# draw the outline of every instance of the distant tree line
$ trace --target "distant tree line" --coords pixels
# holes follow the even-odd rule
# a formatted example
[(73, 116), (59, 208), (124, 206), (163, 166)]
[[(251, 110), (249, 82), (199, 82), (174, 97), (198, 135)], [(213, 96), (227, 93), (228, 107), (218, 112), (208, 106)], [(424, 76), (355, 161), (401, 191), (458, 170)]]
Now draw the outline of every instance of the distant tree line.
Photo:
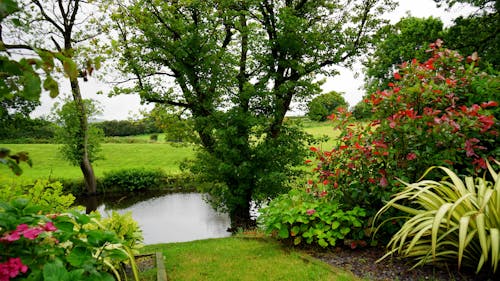
[[(18, 114), (4, 115), (0, 120), (0, 126), (3, 128), (0, 131), (0, 143), (47, 143), (54, 142), (55, 132), (58, 126), (56, 123), (40, 118), (33, 118), (16, 113)], [(159, 133), (163, 131), (156, 126), (154, 122), (147, 119), (142, 119), (138, 120), (121, 120), (103, 121), (92, 124), (103, 131), (105, 137), (122, 136), (129, 136), (145, 134)]]
[(117, 120), (105, 121), (99, 122), (95, 124), (98, 128), (102, 129), (106, 137), (117, 136), (128, 136), (146, 134), (157, 133), (161, 133), (162, 131), (152, 120), (146, 119), (142, 119), (138, 120)]

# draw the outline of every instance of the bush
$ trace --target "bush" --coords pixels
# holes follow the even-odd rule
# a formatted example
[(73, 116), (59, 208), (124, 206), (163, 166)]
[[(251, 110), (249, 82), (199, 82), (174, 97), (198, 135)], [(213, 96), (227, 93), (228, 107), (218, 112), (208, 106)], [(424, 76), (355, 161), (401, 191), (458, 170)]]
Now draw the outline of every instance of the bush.
[(150, 140), (154, 142), (158, 141), (158, 136), (159, 138), (158, 134), (151, 134), (150, 136)]
[(132, 217), (132, 213), (128, 212), (124, 214), (121, 214), (115, 211), (112, 211), (111, 215), (107, 217), (100, 220), (105, 229), (115, 232), (118, 237), (119, 238), (124, 241), (124, 245), (131, 249), (142, 247), (143, 238), (142, 231), (139, 226), (137, 222)]
[(50, 182), (46, 180), (37, 180), (32, 184), (26, 185), (20, 184), (0, 187), (0, 200), (9, 201), (18, 198), (26, 198), (30, 203), (40, 207), (47, 211), (56, 212), (62, 212), (70, 208), (74, 202), (75, 198), (72, 194), (64, 194), (62, 184), (59, 182)]
[(407, 214), (405, 222), (401, 229), (393, 236), (388, 246), (389, 251), (382, 259), (396, 253), (415, 262), (414, 267), (425, 264), (433, 264), (437, 262), (447, 262), (458, 263), (458, 268), (462, 267), (475, 268), (478, 273), (484, 266), (496, 273), (500, 261), (500, 174), (496, 172), (489, 166), (493, 183), (480, 177), (466, 177), (464, 182), (455, 173), (444, 167), (440, 167), (448, 177), (439, 182), (431, 180), (423, 180), (412, 184), (404, 183), (405, 189), (399, 193), (378, 212), (377, 216), (393, 207)]
[(342, 204), (337, 201), (331, 201), (326, 191), (314, 192), (309, 188), (308, 190), (296, 189), (292, 189), (289, 193), (281, 195), (271, 201), (267, 207), (260, 210), (260, 216), (258, 217), (259, 225), (269, 234), (274, 233), (277, 238), (285, 240), (293, 240), (293, 244), (297, 245), (305, 243), (318, 245), (322, 247), (332, 246), (336, 246), (339, 242), (344, 243), (348, 242), (354, 249), (358, 244), (365, 245), (364, 239), (364, 232), (362, 228), (362, 220), (365, 215), (365, 211), (361, 207), (356, 207), (349, 209), (344, 208)]
[[(403, 186), (397, 179), (401, 179), (406, 182), (415, 182), (426, 168), (435, 165), (443, 166), (473, 175), (478, 175), (485, 171), (488, 157), (496, 159), (500, 158), (500, 148), (498, 144), (499, 124), (494, 115), (498, 108), (498, 103), (492, 99), (499, 91), (487, 86), (500, 79), (497, 75), (484, 73), (475, 67), (474, 57), (467, 62), (454, 51), (439, 48), (439, 44), (433, 44), (433, 56), (428, 61), (421, 63), (415, 60), (402, 66), (395, 74), (389, 90), (376, 92), (367, 101), (373, 106), (375, 119), (368, 122), (357, 122), (347, 110), (340, 110), (334, 118), (338, 128), (341, 132), (338, 145), (332, 149), (323, 151), (313, 147), (317, 162), (315, 170), (318, 183), (328, 185), (337, 198), (341, 198), (346, 208), (363, 207), (366, 211), (369, 219), (365, 222), (368, 226), (376, 213), (392, 195), (402, 190)], [(399, 224), (386, 224), (379, 232), (380, 238), (389, 237), (399, 229)], [(477, 89), (472, 81), (486, 81), (483, 88)], [(440, 176), (432, 170), (428, 176), (436, 180)], [(391, 216), (388, 212), (383, 216)]]
[(105, 174), (101, 182), (104, 190), (106, 191), (115, 190), (138, 191), (159, 188), (157, 187), (163, 186), (163, 182), (166, 177), (165, 173), (161, 170), (150, 170), (138, 168), (136, 169), (132, 169), (112, 171)]

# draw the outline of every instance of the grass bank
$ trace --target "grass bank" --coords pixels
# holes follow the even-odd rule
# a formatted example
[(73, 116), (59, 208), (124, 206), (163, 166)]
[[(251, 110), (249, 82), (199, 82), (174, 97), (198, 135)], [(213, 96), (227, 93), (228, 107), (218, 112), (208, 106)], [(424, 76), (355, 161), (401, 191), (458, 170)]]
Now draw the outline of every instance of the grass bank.
[(238, 237), (234, 237), (168, 244), (147, 245), (142, 251), (150, 253), (158, 251), (162, 252), (165, 258), (165, 266), (169, 281), (224, 280), (254, 281), (277, 280), (297, 280), (320, 281), (332, 280), (341, 281), (358, 280), (351, 273), (336, 269), (301, 252), (283, 247), (279, 243), (272, 240), (261, 238)]

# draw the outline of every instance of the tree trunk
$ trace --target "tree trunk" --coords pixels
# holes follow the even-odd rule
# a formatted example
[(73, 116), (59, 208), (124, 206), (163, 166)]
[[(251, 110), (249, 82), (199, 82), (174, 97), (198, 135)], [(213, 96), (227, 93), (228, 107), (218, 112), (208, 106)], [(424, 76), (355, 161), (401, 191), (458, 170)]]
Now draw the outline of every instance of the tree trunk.
[(79, 84), (77, 78), (72, 77), (70, 80), (71, 88), (74, 101), (78, 110), (79, 128), (79, 140), (78, 149), (81, 153), (80, 168), (84, 177), (85, 186), (88, 194), (92, 195), (96, 194), (97, 188), (97, 184), (93, 168), (88, 156), (88, 124), (86, 112), (83, 100), (81, 94)]
[(256, 221), (251, 219), (250, 212), (251, 196), (249, 195), (247, 199), (244, 203), (234, 206), (230, 212), (229, 217), (230, 215), (231, 226), (229, 231), (234, 232), (238, 231), (240, 229), (250, 229), (256, 227)]

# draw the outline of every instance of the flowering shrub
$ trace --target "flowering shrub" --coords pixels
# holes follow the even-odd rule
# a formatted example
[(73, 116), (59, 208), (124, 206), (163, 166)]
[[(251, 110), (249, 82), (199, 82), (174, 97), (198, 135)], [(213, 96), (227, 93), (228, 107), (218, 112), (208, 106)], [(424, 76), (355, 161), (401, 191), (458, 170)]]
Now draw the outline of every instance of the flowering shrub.
[(133, 257), (129, 248), (123, 246), (123, 240), (117, 237), (116, 233), (103, 227), (98, 219), (98, 215), (88, 215), (75, 211), (59, 214), (43, 214), (43, 207), (30, 204), (28, 199), (22, 198), (17, 198), (8, 203), (0, 201), (0, 281), (14, 279), (19, 280), (113, 280), (121, 278), (117, 268), (120, 262), (129, 261), (133, 264)]
[[(344, 110), (339, 110), (338, 114), (332, 116), (341, 132), (339, 144), (331, 150), (322, 151), (313, 147), (318, 166), (314, 169), (318, 177), (318, 182), (330, 186), (324, 188), (334, 193), (333, 198), (341, 198), (347, 209), (358, 205), (366, 209), (367, 215), (371, 218), (389, 197), (403, 189), (397, 178), (407, 182), (414, 182), (429, 166), (438, 165), (448, 167), (473, 175), (481, 174), (486, 167), (485, 161), (488, 157), (498, 159), (500, 155), (498, 144), (499, 134), (499, 123), (495, 116), (498, 112), (498, 102), (494, 99), (499, 97), (499, 75), (483, 73), (475, 67), (478, 57), (472, 56), (465, 59), (456, 52), (441, 48), (441, 41), (431, 44), (432, 57), (427, 61), (422, 63), (415, 60), (401, 65), (401, 69), (394, 73), (394, 82), (389, 83), (390, 89), (372, 94), (366, 101), (371, 104), (376, 119), (363, 123), (354, 121), (350, 113)], [(387, 224), (384, 230), (380, 232), (381, 236), (390, 237), (383, 232), (394, 233), (400, 225)], [(364, 223), (371, 224), (371, 219)]]

